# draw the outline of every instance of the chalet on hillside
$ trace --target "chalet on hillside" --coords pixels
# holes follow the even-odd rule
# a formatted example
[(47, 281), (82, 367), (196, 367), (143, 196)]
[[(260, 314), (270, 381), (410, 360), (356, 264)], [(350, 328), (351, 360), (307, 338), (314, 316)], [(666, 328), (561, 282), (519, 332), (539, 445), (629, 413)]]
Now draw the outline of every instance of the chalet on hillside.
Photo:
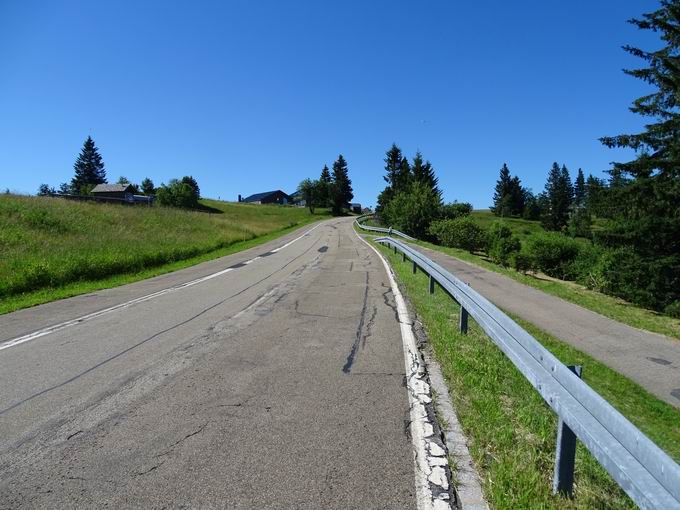
[(98, 184), (93, 188), (91, 193), (96, 197), (113, 198), (129, 201), (133, 201), (134, 189), (131, 184)]
[(258, 193), (249, 196), (243, 199), (238, 200), (245, 203), (264, 204), (287, 204), (291, 202), (290, 196), (280, 190)]

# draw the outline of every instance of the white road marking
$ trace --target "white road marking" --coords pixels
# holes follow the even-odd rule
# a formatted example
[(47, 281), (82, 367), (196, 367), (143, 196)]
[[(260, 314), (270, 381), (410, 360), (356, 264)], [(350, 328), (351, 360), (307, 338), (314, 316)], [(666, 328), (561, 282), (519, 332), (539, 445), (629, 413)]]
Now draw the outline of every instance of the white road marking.
[[(449, 484), (445, 469), (447, 462), (446, 453), (434, 440), (434, 429), (429, 420), (426, 405), (431, 403), (431, 390), (427, 378), (426, 369), (421, 359), (412, 328), (412, 322), (404, 299), (398, 287), (392, 271), (387, 261), (378, 250), (355, 231), (356, 235), (376, 253), (384, 265), (396, 303), (402, 339), (411, 419), (410, 428), (414, 451), (416, 500), (418, 510), (438, 510), (451, 508), (448, 498)], [(440, 493), (435, 495), (432, 489), (432, 485), (438, 486)]]
[[(170, 287), (117, 305), (70, 320), (38, 330), (34, 332), (17, 337), (0, 344), (0, 351), (25, 343), (72, 326), (80, 324), (109, 313), (129, 307), (133, 305), (153, 299), (169, 293), (196, 285), (220, 276), (235, 270), (234, 268), (228, 268), (197, 279)], [(282, 246), (271, 252), (277, 252), (291, 245), (309, 234), (322, 224), (318, 224), (305, 233)], [(247, 265), (263, 257), (257, 256), (243, 263)]]

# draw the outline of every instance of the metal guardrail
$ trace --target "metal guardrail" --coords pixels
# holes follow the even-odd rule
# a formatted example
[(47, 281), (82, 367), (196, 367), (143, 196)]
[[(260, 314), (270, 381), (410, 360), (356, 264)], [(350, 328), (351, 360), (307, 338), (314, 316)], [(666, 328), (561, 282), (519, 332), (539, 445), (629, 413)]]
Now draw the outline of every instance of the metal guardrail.
[(415, 241), (416, 239), (404, 233), (394, 229), (390, 228), (379, 227), (375, 227), (367, 225), (363, 225), (361, 222), (370, 217), (375, 216), (372, 214), (366, 214), (368, 215), (363, 215), (356, 218), (355, 223), (358, 227), (364, 230), (382, 233), (390, 235), (395, 235), (403, 238), (410, 241)]
[(459, 329), (463, 334), (467, 332), (468, 315), (472, 317), (492, 340), (507, 356), (558, 416), (557, 448), (553, 481), (553, 492), (571, 495), (573, 487), (574, 463), (577, 437), (583, 443), (603, 467), (638, 506), (644, 509), (680, 509), (680, 466), (580, 378), (580, 367), (567, 367), (528, 333), (489, 301), (439, 265), (399, 240), (387, 236), (374, 241), (393, 247), (395, 252), (400, 251), (405, 262), (408, 257), (412, 262), (414, 274), (419, 268), (429, 275), (429, 292), (434, 293), (436, 282), (461, 305)]

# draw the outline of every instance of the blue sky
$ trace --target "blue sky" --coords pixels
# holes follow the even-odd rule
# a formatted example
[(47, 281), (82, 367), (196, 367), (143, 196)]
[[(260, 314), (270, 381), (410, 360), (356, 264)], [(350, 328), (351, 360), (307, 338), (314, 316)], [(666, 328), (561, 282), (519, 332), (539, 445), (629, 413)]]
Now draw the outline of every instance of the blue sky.
[(91, 134), (101, 150), (111, 182), (123, 175), (136, 182), (149, 175), (156, 184), (188, 173), (196, 177), (205, 196), (233, 200), (238, 196), (278, 188), (290, 192), (304, 177), (315, 177), (342, 152), (348, 162), (357, 202), (372, 205), (383, 186), (383, 154), (394, 141), (410, 156), (418, 149), (435, 165), (446, 200), (471, 201), (476, 208), (489, 207), (497, 174), (504, 161), (533, 191), (540, 191), (553, 160), (566, 164), (574, 175), (578, 167), (601, 176), (612, 160), (625, 160), (631, 153), (604, 148), (597, 137), (640, 129), (644, 121), (626, 110), (632, 100), (649, 89), (620, 70), (639, 63), (620, 49), (625, 44), (656, 48), (659, 41), (624, 21), (657, 8), (655, 0), (547, 1), (310, 1), (94, 2), (0, 0), (0, 187), (33, 194), (42, 181), (55, 185), (71, 179), (73, 162), (85, 138)]

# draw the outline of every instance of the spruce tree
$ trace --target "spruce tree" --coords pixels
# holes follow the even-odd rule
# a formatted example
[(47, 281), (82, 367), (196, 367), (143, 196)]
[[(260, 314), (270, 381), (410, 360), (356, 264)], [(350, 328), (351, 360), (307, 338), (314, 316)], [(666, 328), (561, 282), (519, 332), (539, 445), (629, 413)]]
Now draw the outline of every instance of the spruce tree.
[(390, 149), (386, 152), (385, 163), (385, 169), (387, 173), (384, 177), (384, 179), (392, 190), (393, 194), (406, 190), (410, 181), (410, 166), (407, 159), (403, 156), (400, 148), (393, 143)]
[(510, 172), (506, 163), (504, 163), (500, 171), (499, 179), (497, 181), (493, 197), (494, 205), (490, 208), (494, 214), (498, 216), (509, 216), (511, 213), (511, 200), (510, 196), (511, 180)]
[(542, 221), (544, 228), (551, 230), (560, 231), (567, 225), (569, 218), (569, 212), (572, 201), (573, 191), (570, 178), (565, 165), (561, 168), (555, 161), (548, 175), (544, 193), (545, 197), (545, 204)]
[(333, 213), (337, 215), (342, 213), (343, 209), (346, 208), (354, 197), (350, 179), (348, 173), (348, 165), (341, 153), (334, 163), (332, 175), (333, 180), (332, 185), (332, 205)]
[(326, 164), (323, 168), (318, 182), (318, 196), (317, 200), (320, 207), (330, 207), (330, 187), (332, 182), (332, 178), (329, 170)]
[(98, 184), (106, 183), (106, 174), (104, 164), (101, 156), (92, 138), (88, 136), (78, 157), (74, 165), (74, 169), (75, 173), (71, 183), (71, 188), (78, 193), (87, 191)]
[(438, 186), (438, 179), (435, 174), (431, 164), (428, 160), (424, 162), (420, 151), (417, 151), (413, 159), (413, 162), (411, 166), (411, 173), (413, 181), (422, 183), (428, 186), (437, 196), (441, 197), (441, 192)]
[(585, 206), (586, 190), (586, 186), (585, 181), (584, 174), (581, 168), (579, 168), (577, 176), (574, 187), (574, 205), (578, 208)]
[(510, 182), (509, 195), (510, 213), (511, 215), (520, 216), (522, 215), (525, 207), (525, 202), (526, 194), (524, 189), (518, 176), (514, 176)]
[(145, 195), (153, 195), (155, 190), (154, 184), (152, 180), (148, 177), (143, 180), (142, 179), (141, 186), (142, 190)]
[(603, 230), (595, 232), (595, 241), (616, 251), (611, 268), (607, 275), (612, 292), (635, 303), (676, 314), (680, 297), (680, 216), (677, 211), (680, 200), (680, 0), (662, 0), (658, 10), (629, 21), (640, 29), (659, 33), (662, 44), (658, 50), (648, 51), (625, 45), (624, 50), (644, 61), (645, 67), (624, 71), (653, 87), (654, 91), (634, 101), (629, 110), (649, 119), (643, 132), (601, 138), (602, 143), (609, 147), (622, 147), (635, 149), (637, 157), (631, 161), (613, 163), (610, 189), (605, 193), (607, 213), (611, 220)]

